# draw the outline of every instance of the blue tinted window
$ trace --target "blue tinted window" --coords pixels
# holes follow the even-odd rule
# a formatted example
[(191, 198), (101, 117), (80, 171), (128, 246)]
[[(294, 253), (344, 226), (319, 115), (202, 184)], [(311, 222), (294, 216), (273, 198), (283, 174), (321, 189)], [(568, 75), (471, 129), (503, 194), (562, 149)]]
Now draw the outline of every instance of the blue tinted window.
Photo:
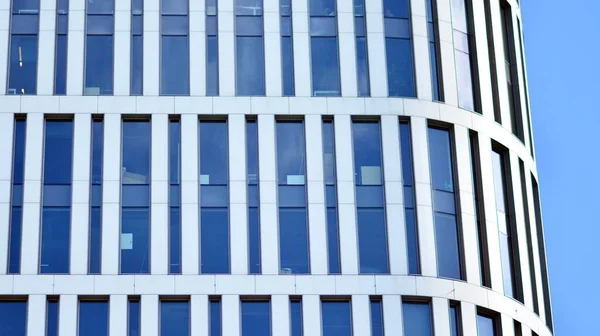
[(260, 228), (259, 211), (257, 207), (250, 207), (248, 213), (248, 223), (249, 254), (249, 274), (260, 274), (261, 270), (260, 255)]
[(177, 274), (181, 273), (181, 232), (180, 209), (177, 207), (171, 207), (170, 212), (169, 223), (170, 221), (169, 230), (169, 266), (170, 264), (169, 272), (172, 274)]
[(324, 174), (325, 184), (329, 185), (333, 185), (336, 183), (335, 150), (335, 145), (334, 126), (333, 121), (329, 120), (323, 121), (323, 129), (322, 127), (323, 134), (324, 170)]
[(367, 42), (365, 37), (357, 37), (356, 40), (357, 66), (358, 88), (358, 96), (369, 96), (370, 94), (369, 74), (368, 63)]
[(114, 12), (114, 0), (97, 0), (95, 1), (87, 1), (87, 13), (90, 14), (109, 14)]
[(433, 128), (429, 128), (429, 150), (432, 184), (434, 189), (443, 191), (454, 192), (453, 172), (452, 161), (450, 133), (446, 130)]
[(477, 336), (497, 336), (494, 319), (491, 317), (486, 316), (478, 314), (477, 317)]
[(209, 314), (210, 318), (209, 335), (212, 336), (221, 336), (222, 330), (222, 321), (221, 302), (216, 300), (210, 301)]
[(246, 124), (246, 154), (247, 176), (248, 191), (247, 192), (247, 201), (249, 205), (248, 214), (248, 233), (249, 255), (249, 274), (258, 274), (261, 272), (260, 255), (260, 218), (258, 204), (259, 206), (258, 177), (258, 135), (257, 122), (253, 120), (249, 120)]
[(92, 141), (91, 176), (92, 188), (91, 199), (90, 222), (89, 255), (89, 274), (99, 274), (101, 265), (101, 216), (102, 194), (103, 142), (104, 138), (103, 120), (94, 120), (92, 124)]
[(121, 215), (121, 238), (120, 243), (121, 259), (121, 273), (127, 273), (140, 274), (149, 273), (150, 244), (149, 233), (150, 216), (148, 207), (136, 208), (131, 208), (123, 207)]
[(26, 336), (27, 314), (27, 301), (0, 301), (0, 334), (14, 336)]
[(37, 68), (38, 46), (38, 35), (12, 35), (11, 39), (10, 62), (9, 71), (8, 94), (36, 94), (37, 84)]
[(236, 15), (255, 16), (262, 15), (263, 0), (235, 0), (236, 9), (235, 7)]
[(246, 129), (247, 163), (248, 185), (253, 184), (254, 185), (258, 183), (258, 126), (256, 120), (249, 120), (246, 124)]
[(181, 138), (180, 123), (177, 119), (169, 122), (169, 180), (171, 184), (179, 184), (181, 171), (180, 165), (181, 159)]
[(459, 336), (459, 325), (460, 327), (459, 320), (459, 316), (458, 307), (453, 305), (451, 305), (449, 309), (450, 323), (450, 328), (451, 336)]
[(304, 126), (302, 122), (282, 122), (276, 123), (277, 151), (278, 181), (280, 185), (305, 185), (305, 139)]
[(228, 212), (226, 208), (212, 208), (202, 207), (200, 223), (201, 229), (201, 273), (229, 273), (229, 231)]
[(418, 238), (414, 199), (414, 191), (412, 163), (412, 148), (410, 131), (410, 127), (408, 123), (400, 123), (400, 144), (401, 152), (402, 172), (404, 189), (405, 205), (405, 219), (407, 244), (408, 270), (409, 274), (420, 274), (419, 263), (419, 259)]
[(441, 94), (441, 84), (442, 86), (440, 75), (439, 73), (440, 69), (439, 61), (437, 51), (439, 43), (438, 38), (436, 31), (437, 26), (436, 23), (435, 11), (433, 9), (434, 5), (433, 0), (426, 0), (428, 28), (429, 52), (430, 60), (430, 64), (432, 84), (433, 101), (439, 101), (442, 99)]
[(58, 336), (58, 320), (59, 308), (58, 301), (53, 300), (47, 302), (46, 321), (46, 336)]
[(40, 1), (38, 0), (12, 0), (12, 13), (21, 14), (28, 14), (35, 13), (39, 12), (40, 5)]
[(101, 227), (101, 212), (102, 212), (100, 207), (92, 207), (90, 215), (90, 236), (89, 265), (89, 274), (100, 274), (101, 260), (101, 234), (102, 236)]
[(95, 336), (108, 336), (108, 318), (109, 310), (107, 301), (79, 301), (79, 308), (78, 335)]
[(405, 335), (416, 336), (433, 336), (430, 303), (420, 303), (404, 302), (402, 306), (404, 326), (404, 331)]
[(327, 214), (327, 236), (328, 258), (329, 274), (339, 274), (341, 270), (339, 240), (339, 227), (337, 210), (337, 206), (335, 161), (335, 150), (334, 125), (332, 121), (327, 120), (323, 122), (323, 145), (324, 179), (326, 186)]
[(409, 7), (408, 0), (383, 0), (384, 16), (386, 17), (409, 18)]
[(207, 36), (207, 56), (207, 62), (206, 77), (207, 75), (206, 84), (207, 96), (217, 96), (219, 93), (219, 83), (218, 66), (219, 68), (218, 59), (218, 40), (217, 36)]
[(310, 16), (335, 16), (336, 12), (336, 4), (335, 0), (310, 0), (309, 3)]
[(270, 306), (270, 302), (266, 301), (242, 301), (241, 306), (241, 336), (252, 336), (256, 335), (267, 336), (271, 336)]
[(141, 95), (143, 92), (143, 35), (133, 35), (132, 38), (132, 47), (131, 51), (132, 55), (131, 60), (131, 95)]
[(56, 42), (55, 79), (55, 95), (62, 95), (66, 94), (66, 83), (67, 61), (67, 34), (60, 34), (62, 35), (57, 35)]
[(162, 301), (160, 304), (160, 336), (168, 336), (172, 335), (185, 336), (190, 334), (190, 306), (188, 301)]
[(236, 41), (236, 91), (238, 96), (260, 96), (265, 94), (265, 68), (263, 40), (262, 36), (237, 36)]
[(388, 75), (388, 87), (390, 96), (403, 97), (416, 97), (412, 55), (412, 43), (410, 39), (396, 38), (386, 38), (387, 69)]
[(457, 226), (456, 219), (454, 216), (441, 213), (434, 213), (436, 246), (438, 265), (438, 276), (461, 279), (461, 272)]
[(21, 250), (22, 217), (22, 208), (13, 206), (11, 213), (10, 239), (9, 256), (9, 265), (8, 274), (17, 274), (20, 272)]
[(128, 305), (129, 305), (128, 310), (128, 331), (127, 336), (140, 336), (140, 300), (129, 300)]
[(354, 163), (355, 179), (356, 185), (382, 185), (383, 181), (381, 142), (381, 137), (379, 123), (375, 122), (353, 122), (352, 128), (354, 155)]
[(187, 36), (162, 36), (161, 43), (161, 95), (189, 95), (189, 45)]
[(92, 167), (92, 184), (98, 184), (102, 183), (103, 153), (103, 120), (94, 120), (92, 126), (92, 161), (91, 165)]
[(85, 93), (87, 95), (111, 95), (113, 92), (113, 35), (88, 35), (86, 39), (86, 52)]
[(341, 94), (340, 83), (340, 79), (339, 58), (337, 37), (312, 37), (311, 40), (312, 96), (338, 96)]
[(200, 164), (201, 184), (220, 185), (226, 185), (228, 182), (228, 138), (227, 123), (224, 121), (210, 122), (212, 121), (201, 121), (199, 133), (200, 141)]
[(179, 189), (181, 177), (181, 128), (179, 120), (172, 120), (169, 124), (169, 169), (170, 191), (169, 243), (169, 272), (173, 274), (181, 273), (181, 226), (180, 193)]
[(306, 207), (301, 208), (280, 208), (279, 215), (279, 233), (280, 255), (281, 272), (284, 274), (292, 273), (293, 274), (304, 274), (309, 273), (308, 238), (307, 218)]
[(123, 130), (122, 166), (122, 184), (149, 184), (150, 180), (150, 123), (147, 121), (125, 121), (122, 126)]
[(387, 241), (385, 216), (383, 208), (359, 208), (357, 211), (357, 224), (359, 245), (360, 273), (389, 273), (387, 255)]
[(370, 302), (371, 322), (371, 332), (372, 336), (384, 336), (382, 306), (382, 302), (378, 300), (373, 300)]
[(302, 320), (303, 322), (302, 315), (302, 305), (301, 301), (290, 301), (290, 327), (291, 331), (290, 336), (303, 336)]
[(346, 301), (324, 301), (321, 303), (322, 325), (322, 336), (352, 336), (352, 320), (350, 302)]
[(14, 135), (13, 167), (13, 184), (22, 184), (24, 179), (24, 172), (25, 150), (26, 128), (26, 121), (23, 119), (15, 120)]
[(294, 71), (293, 42), (291, 36), (285, 36), (281, 38), (282, 60), (282, 69), (283, 75), (282, 79), (283, 85), (283, 96), (295, 96)]
[(22, 193), (24, 177), (25, 144), (26, 132), (26, 122), (23, 118), (15, 120), (13, 150), (12, 187), (12, 205), (10, 221), (9, 252), (9, 257), (8, 274), (15, 274), (20, 272), (21, 248), (22, 218), (22, 207), (23, 197)]
[(456, 67), (456, 71), (458, 75), (457, 81), (459, 94), (459, 106), (466, 109), (471, 110), (475, 110), (474, 100), (473, 85), (472, 80), (471, 57), (469, 54), (457, 50), (455, 51)]
[(341, 269), (339, 251), (339, 232), (337, 216), (337, 212), (336, 208), (327, 208), (327, 236), (328, 256), (329, 274), (337, 274), (341, 273)]
[(162, 0), (160, 1), (161, 5), (161, 14), (187, 14), (188, 10), (188, 1), (186, 0)]

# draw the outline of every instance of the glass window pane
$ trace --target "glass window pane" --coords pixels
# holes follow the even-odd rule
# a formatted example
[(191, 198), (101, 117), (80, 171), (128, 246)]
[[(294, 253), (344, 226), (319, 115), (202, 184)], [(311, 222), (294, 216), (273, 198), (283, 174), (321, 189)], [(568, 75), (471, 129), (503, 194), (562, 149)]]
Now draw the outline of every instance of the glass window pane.
[(475, 110), (472, 77), (470, 55), (459, 51), (455, 51), (456, 65), (456, 70), (458, 78), (457, 82), (459, 94), (459, 107), (469, 110)]
[(356, 38), (357, 67), (358, 87), (358, 95), (363, 97), (370, 96), (369, 71), (368, 61), (367, 44), (366, 38), (362, 37), (363, 38)]
[(407, 39), (391, 38), (386, 38), (387, 69), (388, 75), (388, 82), (389, 96), (402, 97), (416, 97), (412, 55), (412, 47), (411, 40)]
[(57, 7), (59, 13), (68, 11), (69, 5), (69, 0), (58, 0)]
[(455, 216), (435, 212), (434, 215), (435, 231), (437, 260), (438, 268), (438, 276), (443, 277), (457, 279), (461, 279), (460, 250), (459, 252), (458, 231), (457, 224)]
[(265, 95), (265, 69), (264, 54), (263, 37), (242, 37), (238, 36), (236, 39), (236, 91), (238, 96), (260, 96)]
[(441, 97), (440, 93), (441, 87), (440, 78), (438, 73), (439, 69), (438, 64), (438, 59), (436, 44), (435, 42), (432, 42), (428, 45), (430, 46), (429, 50), (430, 54), (430, 65), (432, 77), (433, 101), (440, 101)]
[(9, 254), (9, 265), (8, 274), (16, 274), (20, 273), (21, 249), (22, 218), (22, 209), (19, 207), (13, 207), (11, 214), (10, 239)]
[(149, 273), (149, 264), (150, 252), (149, 227), (150, 221), (148, 208), (122, 208), (121, 219), (121, 232), (120, 247), (121, 273), (142, 274)]
[(140, 301), (136, 300), (129, 300), (128, 315), (128, 331), (127, 336), (140, 336)]
[(181, 273), (181, 224), (180, 217), (181, 219), (180, 209), (172, 207), (170, 210), (169, 227), (169, 262), (170, 268), (169, 272), (172, 274), (177, 274)]
[(477, 319), (477, 336), (496, 336), (495, 324), (493, 318), (481, 315), (478, 314)]
[(281, 44), (282, 53), (283, 91), (283, 96), (295, 96), (294, 72), (294, 68), (293, 47), (292, 37), (282, 37)]
[(56, 52), (55, 75), (55, 95), (62, 95), (66, 94), (66, 83), (67, 61), (67, 35), (58, 35), (56, 41)]
[(58, 206), (69, 207), (71, 204), (71, 185), (47, 185), (47, 184), (43, 186), (43, 190), (42, 203), (44, 207), (51, 206)]
[(306, 208), (279, 208), (279, 239), (281, 274), (309, 274), (308, 236), (307, 219)]
[(88, 15), (87, 20), (87, 35), (112, 35), (114, 30), (114, 17), (111, 15)]
[(420, 303), (404, 302), (402, 306), (403, 313), (404, 329), (405, 335), (416, 336), (433, 336), (431, 316), (431, 309), (429, 303)]
[(278, 181), (279, 185), (305, 185), (305, 166), (306, 158), (304, 125), (302, 121), (288, 122), (279, 121), (276, 123), (277, 151)]
[(123, 135), (122, 162), (123, 160), (122, 175), (122, 184), (149, 184), (150, 180), (150, 122), (146, 121), (124, 121), (122, 127)]
[(291, 0), (280, 0), (280, 13), (281, 15), (290, 16), (291, 14), (292, 9), (291, 6)]
[(249, 274), (260, 274), (261, 270), (260, 257), (260, 224), (259, 211), (257, 207), (249, 207), (248, 217), (249, 233), (248, 231), (249, 247)]
[(102, 211), (100, 207), (92, 207), (90, 217), (90, 234), (89, 267), (89, 274), (100, 274), (101, 260), (101, 215)]
[(27, 301), (0, 301), (0, 334), (14, 336), (26, 336), (27, 312)]
[(329, 274), (337, 274), (341, 273), (340, 257), (339, 246), (339, 225), (337, 217), (337, 210), (334, 208), (327, 208), (327, 238), (328, 256)]
[(218, 41), (217, 36), (208, 36), (207, 39), (207, 84), (206, 82), (207, 90), (207, 96), (217, 96), (219, 93), (219, 86), (218, 63)]
[(12, 34), (31, 34), (31, 36), (36, 35), (36, 40), (39, 29), (39, 22), (38, 15), (13, 15), (10, 29)]
[(209, 333), (210, 336), (221, 336), (222, 324), (222, 320), (221, 301), (210, 301), (210, 309), (209, 314), (210, 318)]
[(252, 120), (246, 122), (246, 148), (247, 172), (248, 176), (247, 179), (248, 184), (258, 184), (258, 127), (257, 122)]
[(241, 336), (252, 336), (256, 335), (267, 336), (271, 336), (270, 306), (270, 302), (266, 301), (243, 301), (241, 304)]
[(15, 120), (14, 135), (13, 167), (13, 175), (12, 180), (13, 184), (22, 184), (24, 180), (24, 172), (25, 150), (26, 128), (26, 122), (23, 118), (18, 120)]
[(131, 95), (141, 95), (143, 92), (143, 36), (137, 35), (132, 37), (132, 50), (131, 73)]
[(72, 161), (73, 121), (64, 121), (52, 120), (46, 122), (45, 130), (44, 173), (44, 184), (71, 184)]
[(323, 301), (321, 304), (322, 326), (322, 336), (352, 336), (352, 320), (350, 302), (346, 301), (337, 302), (335, 301)]
[(284, 186), (280, 186), (278, 194), (279, 207), (304, 207), (306, 204), (306, 190), (304, 185), (295, 186), (289, 185)]
[(108, 14), (113, 13), (114, 9), (114, 0), (96, 0), (94, 1), (86, 1), (87, 5), (87, 13), (90, 14)]
[(171, 335), (185, 336), (190, 335), (190, 304), (186, 301), (161, 301), (160, 306), (160, 335), (164, 336)]
[(502, 154), (492, 150), (492, 165), (493, 171), (494, 185), (496, 204), (496, 210), (503, 213), (507, 213), (505, 206), (506, 200), (505, 195), (504, 184), (505, 186), (503, 167), (503, 159)]
[(416, 222), (416, 218), (414, 209), (405, 209), (405, 215), (407, 247), (408, 258), (409, 274), (420, 274), (419, 263), (418, 235)]
[(410, 186), (413, 184), (412, 159), (412, 149), (411, 140), (410, 127), (408, 123), (400, 123), (400, 144), (401, 152), (402, 170), (403, 182), (404, 186)]
[(167, 16), (163, 15), (161, 18), (161, 33), (164, 37), (164, 35), (187, 35), (189, 32), (189, 21), (187, 16)]
[(468, 32), (467, 23), (467, 19), (466, 0), (451, 0), (452, 12), (452, 21), (453, 29), (461, 31), (466, 33)]
[(409, 40), (411, 38), (411, 34), (410, 23), (408, 19), (404, 19), (386, 18), (384, 22), (385, 33), (386, 37), (405, 39)]
[(18, 14), (25, 14), (38, 13), (39, 11), (40, 5), (40, 1), (38, 0), (12, 0), (12, 12)]
[(69, 273), (70, 227), (70, 208), (48, 208), (44, 207), (42, 214), (42, 220), (40, 273), (44, 274), (59, 273)]
[(100, 36), (88, 35), (86, 39), (86, 59), (85, 88), (84, 95), (111, 95), (113, 92), (113, 36)]
[(355, 181), (356, 185), (382, 185), (383, 180), (381, 142), (380, 126), (378, 122), (352, 122), (353, 149), (354, 153), (354, 165)]
[(181, 138), (180, 123), (177, 119), (169, 122), (169, 182), (172, 184), (176, 184), (180, 182), (181, 166), (180, 168), (181, 158)]
[(59, 308), (58, 301), (47, 301), (46, 322), (46, 336), (58, 336), (58, 320)]
[(429, 142), (429, 151), (432, 185), (434, 189), (452, 192), (454, 192), (452, 159), (451, 156), (451, 146), (450, 133), (448, 130), (433, 128), (429, 128), (428, 132)]
[(302, 306), (301, 301), (291, 301), (290, 304), (290, 313), (291, 317), (290, 320), (291, 336), (303, 336), (302, 322), (303, 324), (302, 313)]
[(68, 15), (57, 15), (57, 34), (61, 34), (66, 35), (68, 32)]
[(280, 20), (280, 27), (281, 35), (286, 37), (290, 37), (292, 34), (292, 20), (290, 16), (282, 16)]
[(510, 238), (505, 234), (499, 232), (500, 247), (502, 267), (503, 280), (504, 288), (504, 295), (511, 297), (515, 297), (513, 289), (513, 269), (512, 260), (511, 245)]
[(142, 0), (132, 0), (132, 11), (135, 12), (139, 12), (143, 11), (143, 5), (144, 1)]
[(208, 36), (214, 36), (215, 38), (218, 32), (218, 21), (216, 16), (207, 16), (206, 19), (206, 31)]
[(11, 40), (10, 63), (9, 73), (8, 94), (36, 94), (37, 84), (37, 68), (38, 46), (38, 39), (37, 35), (12, 35)]
[(310, 16), (336, 16), (336, 4), (335, 0), (310, 0), (309, 3)]
[(334, 125), (332, 121), (324, 121), (322, 130), (323, 134), (323, 146), (324, 158), (323, 156), (324, 164), (324, 176), (325, 184), (336, 184), (335, 157), (335, 146)]
[(235, 0), (235, 4), (236, 6), (235, 10), (235, 14), (239, 16), (241, 15), (248, 16), (257, 16), (262, 15), (263, 7), (263, 0)]
[(310, 17), (310, 28), (311, 36), (331, 36), (335, 37), (337, 33), (337, 21), (335, 17)]
[(383, 324), (382, 301), (375, 300), (370, 302), (371, 322), (371, 336), (384, 336)]
[(340, 75), (337, 37), (312, 37), (311, 42), (312, 82), (313, 96), (340, 96)]
[(187, 14), (189, 10), (188, 7), (188, 1), (186, 0), (162, 0), (160, 1), (161, 5), (161, 14)]
[(200, 121), (199, 125), (200, 151), (200, 164), (201, 184), (220, 185), (227, 185), (228, 181), (228, 127), (226, 121)]
[(109, 310), (107, 301), (79, 301), (78, 335), (95, 336), (108, 336), (108, 318)]
[(409, 7), (408, 0), (383, 0), (384, 14), (385, 17), (390, 17), (409, 18)]
[(189, 48), (187, 36), (163, 36), (161, 46), (161, 95), (189, 95)]
[(385, 214), (383, 209), (371, 209), (359, 208), (357, 211), (357, 223), (360, 265), (360, 273), (389, 273), (387, 253), (387, 240)]
[(457, 306), (450, 306), (449, 314), (450, 316), (450, 326), (451, 336), (459, 336), (459, 315)]
[(237, 36), (261, 36), (263, 33), (263, 21), (262, 17), (241, 16), (236, 17), (236, 22), (235, 27)]
[(200, 217), (201, 241), (200, 245), (201, 249), (201, 273), (210, 274), (226, 274), (230, 272), (229, 251), (229, 216), (227, 208), (208, 208), (202, 207)]
[(102, 183), (103, 153), (103, 120), (94, 120), (92, 127), (92, 164), (91, 162), (92, 170), (92, 184), (98, 184)]

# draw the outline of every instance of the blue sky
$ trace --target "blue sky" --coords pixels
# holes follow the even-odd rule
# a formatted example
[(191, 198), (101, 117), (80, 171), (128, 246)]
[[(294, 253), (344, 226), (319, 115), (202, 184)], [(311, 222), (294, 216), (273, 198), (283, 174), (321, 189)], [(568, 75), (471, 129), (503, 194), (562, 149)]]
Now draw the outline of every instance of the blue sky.
[(521, 0), (532, 114), (545, 229), (556, 335), (600, 335), (600, 327), (598, 309), (600, 294), (597, 287), (600, 283), (600, 220), (598, 216), (600, 181), (592, 177), (600, 173), (600, 109), (597, 101), (600, 96), (600, 0)]

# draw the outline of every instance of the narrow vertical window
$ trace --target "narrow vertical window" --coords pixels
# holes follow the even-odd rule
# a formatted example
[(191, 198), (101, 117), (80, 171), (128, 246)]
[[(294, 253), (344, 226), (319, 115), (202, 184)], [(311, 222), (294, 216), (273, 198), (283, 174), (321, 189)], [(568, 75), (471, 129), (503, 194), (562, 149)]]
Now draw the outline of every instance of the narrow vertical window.
[(209, 313), (210, 321), (209, 332), (209, 336), (221, 336), (222, 332), (222, 315), (221, 300), (211, 300), (209, 304), (209, 309), (210, 309)]
[(48, 299), (47, 303), (46, 320), (46, 336), (58, 336), (58, 332), (59, 310), (59, 301), (55, 298), (51, 299)]
[(460, 303), (458, 302), (451, 302), (449, 307), (450, 329), (450, 336), (457, 336), (462, 335), (460, 319)]
[(366, 29), (365, 6), (364, 0), (355, 0), (353, 4), (354, 22), (355, 34), (356, 56), (357, 72), (358, 96), (365, 97), (370, 96), (369, 71), (369, 66), (367, 46)]
[(499, 326), (498, 317), (485, 314), (481, 312), (477, 314), (477, 336), (499, 336), (499, 330), (500, 330)]
[(190, 306), (189, 301), (180, 301), (162, 300), (160, 303), (160, 332), (159, 336), (168, 336), (172, 335), (185, 336), (190, 336)]
[(452, 16), (455, 56), (455, 62), (457, 78), (458, 98), (459, 107), (469, 110), (478, 111), (479, 109), (477, 82), (477, 69), (473, 30), (472, 27), (472, 17), (470, 5), (472, 0), (457, 0), (452, 2)]
[(389, 273), (387, 238), (383, 178), (383, 166), (380, 124), (376, 122), (354, 121), (352, 125), (356, 201), (358, 245), (360, 273), (365, 274), (377, 273), (382, 274)]
[(383, 310), (382, 303), (381, 299), (371, 299), (370, 305), (371, 323), (371, 336), (384, 336), (383, 319)]
[(140, 319), (141, 317), (140, 302), (139, 298), (130, 298), (128, 302), (128, 331), (127, 336), (141, 336), (141, 331)]
[(260, 202), (259, 189), (259, 173), (258, 132), (256, 120), (247, 120), (246, 125), (246, 147), (247, 179), (248, 227), (248, 234), (249, 274), (261, 274), (261, 269), (260, 231), (260, 223), (259, 206)]
[(2, 300), (0, 303), (0, 334), (14, 336), (26, 336), (27, 316), (27, 301), (18, 301)]
[(534, 312), (539, 315), (539, 307), (537, 285), (534, 261), (533, 239), (530, 220), (530, 214), (526, 184), (525, 169), (523, 161), (519, 159), (520, 177), (522, 197), (524, 213), (524, 218), (526, 235), (529, 266), (529, 270)]
[(433, 330), (430, 303), (424, 302), (403, 302), (402, 307), (404, 330), (404, 335), (417, 336), (433, 336)]
[(56, 23), (56, 46), (55, 57), (54, 90), (54, 95), (62, 95), (66, 94), (67, 70), (67, 48), (68, 26), (68, 16), (69, 4), (68, 0), (57, 0)]
[(292, 16), (291, 0), (280, 0), (280, 13), (281, 49), (282, 75), (282, 88), (283, 96), (295, 96), (294, 71), (293, 40), (292, 19), (291, 14)]
[(219, 74), (218, 67), (219, 66), (218, 57), (218, 0), (206, 0), (206, 96), (219, 96)]
[(279, 209), (279, 238), (280, 274), (305, 274), (310, 273), (309, 260), (309, 251), (307, 215), (305, 130), (303, 121), (276, 121), (277, 157)]
[(429, 43), (429, 52), (433, 99), (435, 101), (444, 101), (442, 88), (441, 65), (439, 51), (439, 37), (437, 21), (437, 4), (435, 0), (426, 0), (427, 12), (428, 41)]
[(504, 290), (505, 295), (516, 299), (522, 302), (522, 290), (520, 280), (520, 268), (519, 257), (517, 247), (517, 238), (512, 205), (513, 203), (511, 179), (508, 156), (508, 152), (499, 152), (494, 150), (492, 153), (492, 163), (496, 204), (500, 246), (501, 260)]
[(252, 336), (256, 335), (267, 336), (271, 336), (271, 309), (269, 301), (241, 301), (241, 336)]
[(322, 336), (352, 336), (353, 333), (352, 328), (352, 318), (350, 301), (321, 301), (322, 332)]
[(90, 223), (89, 244), (89, 265), (88, 274), (100, 274), (101, 270), (101, 264), (102, 208), (103, 156), (104, 128), (102, 119), (94, 119), (92, 123), (92, 130), (91, 185)]
[(182, 242), (181, 221), (181, 210), (180, 206), (181, 194), (180, 188), (181, 178), (181, 129), (180, 120), (174, 119), (169, 121), (169, 181), (170, 185), (169, 192), (169, 205), (170, 209), (169, 216), (169, 274), (181, 274), (181, 246)]
[(336, 170), (334, 128), (333, 119), (323, 120), (323, 149), (324, 177), (326, 197), (327, 233), (328, 265), (330, 274), (341, 274), (341, 269), (339, 235), (339, 228), (337, 204)]
[(236, 94), (239, 96), (261, 96), (265, 95), (265, 62), (263, 37), (264, 33), (263, 18), (263, 0), (235, 0), (235, 16), (236, 54)]
[(488, 45), (488, 55), (490, 70), (492, 90), (492, 95), (493, 99), (492, 101), (494, 112), (494, 118), (497, 123), (502, 123), (502, 119), (500, 109), (500, 105), (499, 96), (497, 67), (496, 56), (496, 48), (494, 38), (492, 19), (491, 8), (491, 0), (485, 0), (484, 3), (486, 30)]
[(522, 34), (521, 21), (517, 17), (517, 33), (519, 40), (519, 46), (521, 66), (521, 72), (523, 77), (523, 81), (524, 87), (523, 87), (525, 99), (525, 111), (527, 119), (527, 126), (530, 148), (530, 153), (532, 157), (534, 157), (532, 128), (531, 125), (531, 120), (529, 104), (529, 97), (527, 77), (525, 69), (525, 60), (523, 39)]
[(481, 165), (478, 136), (473, 130), (469, 135), (470, 145), (472, 180), (472, 188), (475, 220), (477, 229), (477, 233), (479, 256), (480, 274), (482, 286), (491, 288), (491, 278), (488, 247), (487, 238), (486, 218), (485, 215), (483, 195), (483, 189), (481, 173)]
[(523, 336), (522, 333), (522, 327), (521, 323), (516, 320), (514, 320), (514, 330), (515, 336)]
[(20, 273), (21, 250), (22, 236), (23, 195), (25, 152), (26, 128), (26, 119), (16, 119), (14, 129), (13, 152), (12, 191), (11, 213), (10, 218), (9, 247), (8, 274), (16, 274)]
[(124, 120), (122, 127), (122, 171), (121, 175), (122, 191), (120, 259), (121, 264), (120, 273), (139, 274), (150, 273), (150, 255), (150, 121), (140, 120)]
[(408, 122), (400, 122), (400, 142), (402, 170), (405, 204), (405, 225), (407, 249), (408, 269), (408, 274), (420, 274), (420, 264), (418, 238), (417, 220), (415, 208), (415, 195), (413, 169), (412, 146), (411, 140), (410, 125)]
[(303, 336), (303, 325), (302, 308), (302, 304), (301, 300), (297, 299), (290, 300), (290, 330), (291, 328), (290, 336)]
[(79, 301), (78, 320), (78, 335), (101, 336), (109, 336), (109, 301)]
[(114, 45), (114, 0), (106, 0), (104, 1), (87, 1), (86, 13), (87, 13), (86, 33), (85, 74), (85, 84), (84, 95), (113, 95)]
[(201, 268), (201, 273), (225, 274), (230, 272), (229, 236), (229, 223), (228, 152), (228, 133), (226, 121), (206, 121), (202, 120), (199, 127), (200, 141), (199, 147), (200, 151), (200, 204)]
[(428, 133), (429, 141), (429, 152), (432, 186), (435, 236), (438, 271), (438, 276), (447, 278), (462, 279), (461, 250), (459, 237), (460, 233), (457, 217), (456, 190), (454, 175), (454, 168), (451, 135), (450, 130), (429, 127)]
[(44, 274), (51, 273), (69, 273), (70, 241), (72, 167), (73, 132), (73, 120), (46, 120), (45, 125), (44, 159), (43, 170), (42, 222), (41, 235), (40, 273)]
[(132, 0), (131, 32), (132, 32), (131, 50), (130, 91), (131, 95), (143, 95), (143, 0)]
[(160, 95), (189, 95), (189, 7), (188, 0), (161, 0), (161, 36), (160, 77)]
[(310, 24), (312, 84), (312, 96), (341, 96), (338, 36), (336, 12), (336, 4), (335, 0), (309, 0)]
[(20, 95), (31, 94), (33, 95), (37, 93), (37, 73), (38, 51), (39, 14), (40, 4), (39, 0), (27, 1), (12, 0), (12, 17), (10, 31), (10, 49), (7, 94)]
[(389, 96), (396, 97), (416, 97), (415, 79), (413, 59), (412, 39), (409, 5), (407, 0), (383, 0), (385, 42), (386, 46), (387, 68), (388, 92)]

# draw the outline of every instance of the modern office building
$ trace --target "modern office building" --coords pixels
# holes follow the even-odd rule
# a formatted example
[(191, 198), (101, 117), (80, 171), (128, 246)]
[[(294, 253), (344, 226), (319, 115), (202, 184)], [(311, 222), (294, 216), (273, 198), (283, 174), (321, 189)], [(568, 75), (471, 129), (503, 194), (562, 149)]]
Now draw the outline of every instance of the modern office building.
[(0, 335), (19, 336), (393, 336), (552, 336), (552, 316), (522, 39), (519, 0), (143, 0), (0, 0), (0, 279)]

